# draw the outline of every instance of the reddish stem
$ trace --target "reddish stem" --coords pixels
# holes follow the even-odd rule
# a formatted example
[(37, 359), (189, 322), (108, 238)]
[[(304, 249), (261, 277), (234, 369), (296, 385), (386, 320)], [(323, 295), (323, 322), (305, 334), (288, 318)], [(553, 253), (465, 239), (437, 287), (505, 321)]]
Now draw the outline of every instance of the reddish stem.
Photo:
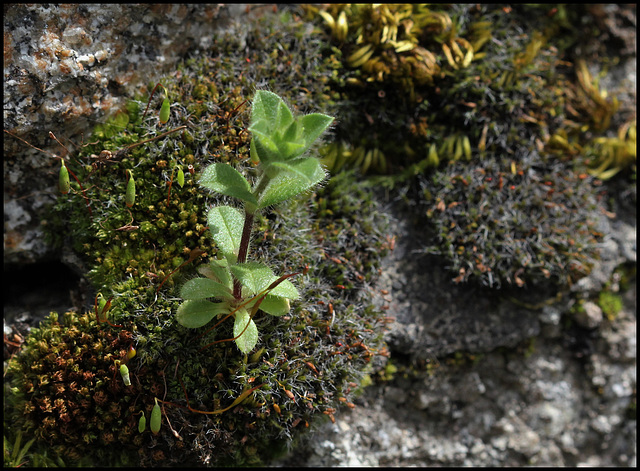
[[(244, 263), (246, 262), (251, 233), (254, 218), (254, 214), (245, 211), (245, 217), (239, 250), (238, 253), (237, 263)], [(242, 288), (240, 282), (234, 276), (234, 299), (239, 300), (242, 298), (241, 289)]]

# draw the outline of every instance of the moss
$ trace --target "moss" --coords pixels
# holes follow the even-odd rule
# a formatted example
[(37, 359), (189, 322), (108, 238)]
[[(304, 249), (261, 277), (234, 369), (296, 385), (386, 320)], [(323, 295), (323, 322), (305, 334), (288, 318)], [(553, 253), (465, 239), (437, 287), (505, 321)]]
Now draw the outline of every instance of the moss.
[[(212, 341), (232, 338), (232, 324), (227, 322), (211, 332), (187, 330), (175, 323), (178, 287), (195, 273), (197, 265), (216, 255), (216, 248), (206, 230), (207, 207), (227, 201), (207, 194), (196, 183), (202, 167), (213, 161), (228, 162), (250, 176), (246, 103), (257, 87), (268, 87), (286, 97), (298, 111), (326, 110), (323, 76), (332, 74), (331, 64), (318, 67), (319, 49), (325, 46), (307, 38), (304, 25), (287, 14), (284, 19), (263, 18), (243, 39), (229, 35), (218, 37), (209, 55), (189, 60), (162, 83), (172, 101), (169, 122), (161, 124), (157, 113), (163, 96), (139, 97), (127, 107), (127, 120), (121, 114), (96, 130), (95, 136), (70, 165), (80, 181), (69, 195), (60, 198), (56, 209), (65, 217), (61, 225), (52, 217), (47, 226), (84, 258), (93, 288), (111, 302), (107, 323), (96, 324), (94, 313), (52, 314), (12, 362), (11, 373), (17, 424), (73, 463), (169, 465), (257, 464), (267, 460), (278, 449), (286, 449), (315, 419), (332, 417), (343, 404), (349, 404), (361, 378), (384, 354), (382, 314), (372, 307), (367, 287), (374, 282), (383, 250), (385, 221), (368, 191), (351, 175), (344, 175), (302, 201), (281, 206), (257, 219), (249, 258), (265, 261), (278, 272), (289, 273), (309, 264), (309, 275), (293, 279), (302, 295), (287, 317), (255, 316), (261, 336), (256, 350), (245, 357), (231, 341), (208, 346)], [(141, 410), (148, 418), (156, 398), (162, 401), (163, 419), (160, 434), (136, 431)], [(124, 387), (114, 360), (123, 361), (130, 343), (138, 354), (127, 363), (133, 385)], [(260, 386), (228, 412), (211, 416), (188, 410), (214, 411), (227, 407), (246, 390)], [(135, 203), (127, 206), (126, 187), (129, 171), (136, 180)], [(77, 375), (91, 375), (91, 380), (79, 387)], [(178, 167), (185, 173), (184, 187), (177, 183)], [(68, 422), (61, 410), (76, 410)], [(195, 248), (205, 253), (190, 260)], [(62, 403), (50, 405), (59, 392)], [(317, 80), (308, 80), (311, 69)]]
[(95, 452), (95, 459), (102, 460), (109, 456), (101, 447), (115, 445), (130, 448), (133, 432), (129, 408), (134, 402), (135, 390), (127, 391), (120, 381), (114, 381), (116, 359), (123, 358), (133, 339), (133, 332), (125, 328), (118, 332), (99, 329), (96, 322), (85, 315), (79, 316), (70, 311), (61, 315), (53, 314), (43, 322), (39, 328), (33, 329), (16, 361), (10, 363), (8, 374), (16, 378), (14, 389), (16, 396), (11, 399), (14, 407), (10, 414), (15, 422), (25, 425), (25, 431), (32, 433), (36, 439), (49, 445), (53, 452), (75, 461)]
[[(598, 252), (599, 235), (594, 207), (605, 189), (601, 181), (624, 168), (632, 170), (626, 184), (635, 187), (635, 118), (618, 114), (618, 99), (602, 90), (599, 77), (588, 70), (585, 58), (575, 55), (582, 38), (592, 36), (596, 25), (588, 9), (540, 6), (439, 5), (365, 5), (345, 4), (306, 8), (334, 47), (330, 55), (343, 65), (331, 86), (342, 95), (337, 114), (342, 117), (336, 141), (322, 148), (326, 164), (337, 170), (356, 166), (363, 172), (386, 175), (373, 178), (373, 184), (399, 188), (409, 203), (426, 216), (414, 222), (426, 227), (426, 251), (445, 258), (455, 283), (470, 281), (493, 288), (554, 286), (562, 290), (589, 273)], [(412, 66), (416, 56), (429, 56), (430, 69), (425, 75)], [(370, 50), (362, 60), (358, 52), (370, 46)], [(610, 129), (617, 129), (617, 137), (606, 137)], [(606, 62), (589, 56), (592, 62), (599, 61), (604, 71)]]
[(598, 299), (598, 304), (607, 318), (610, 320), (613, 320), (623, 308), (623, 304), (622, 299), (619, 295), (614, 293), (610, 291), (604, 291), (600, 292)]

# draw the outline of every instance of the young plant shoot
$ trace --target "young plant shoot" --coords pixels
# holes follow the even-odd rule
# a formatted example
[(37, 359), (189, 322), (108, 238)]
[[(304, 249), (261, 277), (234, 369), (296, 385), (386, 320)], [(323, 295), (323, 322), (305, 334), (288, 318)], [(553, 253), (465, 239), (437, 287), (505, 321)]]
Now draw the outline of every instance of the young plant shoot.
[(299, 297), (297, 289), (287, 278), (294, 274), (277, 277), (266, 264), (246, 260), (254, 217), (258, 211), (292, 198), (313, 188), (325, 178), (325, 171), (317, 158), (304, 156), (313, 143), (330, 125), (334, 118), (318, 113), (294, 117), (290, 109), (277, 94), (259, 89), (254, 96), (249, 130), (252, 134), (250, 145), (250, 157), (257, 165), (257, 176), (253, 185), (239, 172), (225, 163), (214, 163), (205, 169), (199, 181), (202, 186), (218, 193), (238, 199), (244, 205), (242, 210), (227, 205), (210, 208), (208, 215), (209, 229), (222, 257), (214, 260), (199, 270), (205, 277), (190, 280), (181, 289), (181, 297), (186, 300), (178, 307), (177, 319), (180, 324), (191, 329), (204, 326), (217, 316), (234, 317), (233, 339), (243, 353), (251, 352), (258, 340), (258, 333), (253, 317), (258, 309), (275, 316), (281, 316), (290, 311), (290, 301)]

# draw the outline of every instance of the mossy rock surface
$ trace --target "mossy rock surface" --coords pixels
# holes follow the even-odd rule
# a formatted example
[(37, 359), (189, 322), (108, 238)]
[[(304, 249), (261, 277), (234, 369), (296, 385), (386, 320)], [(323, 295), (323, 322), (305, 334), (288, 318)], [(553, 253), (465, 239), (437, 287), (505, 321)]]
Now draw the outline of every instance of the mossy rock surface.
[[(546, 6), (499, 7), (468, 5), (342, 6), (325, 7), (337, 19), (341, 10), (348, 12), (349, 34), (340, 39), (323, 22), (316, 7), (306, 8), (307, 20), (291, 13), (263, 18), (232, 35), (217, 37), (209, 54), (189, 60), (157, 88), (154, 97), (142, 96), (96, 132), (96, 138), (67, 164), (83, 185), (71, 180), (72, 192), (61, 199), (49, 222), (51, 240), (78, 253), (94, 289), (112, 301), (108, 323), (97, 324), (94, 314), (61, 313), (47, 321), (29, 340), (11, 367), (18, 424), (73, 462), (109, 464), (257, 464), (290, 447), (296, 436), (322, 418), (332, 419), (340, 405), (350, 405), (361, 378), (380, 364), (386, 353), (382, 337), (387, 318), (372, 306), (369, 287), (376, 283), (380, 261), (394, 239), (385, 232), (385, 219), (370, 194), (372, 185), (407, 203), (416, 241), (429, 256), (404, 265), (420, 266), (408, 287), (433, 306), (425, 312), (414, 306), (408, 326), (393, 341), (399, 353), (420, 357), (438, 328), (445, 333), (433, 351), (444, 354), (460, 348), (490, 349), (538, 332), (538, 318), (530, 309), (567, 295), (597, 259), (605, 189), (600, 178), (624, 168), (614, 179), (635, 207), (635, 151), (635, 116), (619, 116), (615, 99), (603, 92), (594, 73), (576, 65), (576, 31), (589, 31), (594, 22), (584, 11), (561, 8), (552, 16)], [(279, 274), (296, 272), (308, 264), (310, 274), (293, 278), (302, 296), (286, 317), (256, 316), (260, 339), (256, 350), (244, 357), (232, 342), (208, 344), (233, 337), (230, 321), (204, 335), (181, 327), (175, 321), (179, 289), (217, 250), (206, 230), (208, 207), (231, 202), (208, 194), (197, 185), (198, 174), (211, 162), (225, 162), (252, 178), (249, 159), (248, 102), (257, 88), (277, 92), (298, 112), (320, 111), (339, 118), (333, 133), (319, 151), (336, 176), (321, 189), (300, 200), (273, 209), (257, 220), (249, 256), (268, 264)], [(371, 44), (384, 32), (383, 22), (409, 11), (416, 15), (412, 41), (412, 50), (382, 42), (362, 65), (351, 56), (364, 45), (356, 39), (360, 27)], [(136, 432), (141, 411), (148, 417), (157, 397), (163, 404), (161, 433)], [(138, 354), (128, 362), (133, 385), (125, 386), (115, 366), (133, 344)], [(483, 325), (475, 343), (460, 335), (459, 320)], [(445, 306), (462, 305), (465, 315), (440, 321), (442, 299)], [(474, 60), (446, 56), (457, 47), (474, 46)], [(416, 333), (413, 317), (434, 319), (434, 329)], [(521, 310), (494, 300), (506, 294), (526, 301)], [(78, 374), (91, 376), (91, 391), (78, 390), (73, 383)], [(445, 287), (449, 279), (458, 285), (440, 293), (427, 292), (430, 279)], [(161, 104), (167, 96), (171, 103), (168, 122), (160, 123)], [(430, 56), (434, 56), (433, 68), (425, 70), (416, 58)], [(344, 168), (375, 174), (366, 183)], [(131, 175), (136, 181), (135, 203), (126, 190)], [(67, 407), (85, 399), (79, 413), (69, 417)], [(207, 412), (234, 406), (219, 415), (188, 411), (189, 407)], [(64, 366), (50, 351), (60, 351)], [(478, 307), (490, 313), (476, 317)]]
[[(56, 313), (35, 330), (11, 365), (16, 421), (71, 464), (112, 464), (181, 465), (258, 464), (292, 446), (292, 440), (318, 420), (330, 420), (340, 407), (349, 406), (363, 376), (384, 358), (384, 315), (372, 307), (367, 288), (376, 280), (378, 262), (385, 252), (385, 221), (370, 194), (351, 173), (342, 175), (306, 197), (271, 209), (256, 220), (248, 259), (265, 262), (281, 275), (309, 267), (308, 274), (292, 278), (301, 294), (288, 315), (277, 318), (258, 313), (255, 318), (260, 337), (255, 350), (244, 356), (232, 341), (232, 322), (225, 322), (210, 332), (183, 328), (175, 320), (180, 285), (196, 274), (196, 268), (218, 252), (207, 230), (206, 214), (209, 206), (229, 203), (228, 199), (211, 195), (197, 184), (199, 174), (209, 162), (227, 162), (251, 178), (252, 168), (249, 159), (248, 107), (256, 87), (269, 87), (283, 94), (291, 106), (300, 111), (326, 111), (321, 88), (300, 93), (296, 87), (305, 78), (305, 55), (318, 52), (300, 43), (305, 25), (289, 21), (287, 31), (276, 31), (268, 44), (257, 29), (244, 38), (221, 36), (210, 56), (192, 60), (164, 80), (154, 96), (141, 97), (96, 130), (91, 144), (68, 165), (74, 175), (71, 193), (59, 198), (56, 215), (48, 221), (52, 240), (80, 254), (92, 285), (109, 304), (108, 312)], [(143, 412), (148, 423), (157, 397), (163, 410), (161, 432), (138, 432), (138, 422)], [(172, 103), (167, 123), (160, 122), (160, 104), (167, 95)], [(116, 361), (127, 364), (132, 385), (125, 386)], [(265, 63), (261, 58), (267, 45), (273, 61)], [(245, 57), (240, 41), (253, 44)], [(138, 354), (127, 360), (128, 348), (134, 347)], [(288, 68), (279, 67), (284, 60), (295, 62)], [(131, 177), (135, 182), (135, 195), (130, 191)]]

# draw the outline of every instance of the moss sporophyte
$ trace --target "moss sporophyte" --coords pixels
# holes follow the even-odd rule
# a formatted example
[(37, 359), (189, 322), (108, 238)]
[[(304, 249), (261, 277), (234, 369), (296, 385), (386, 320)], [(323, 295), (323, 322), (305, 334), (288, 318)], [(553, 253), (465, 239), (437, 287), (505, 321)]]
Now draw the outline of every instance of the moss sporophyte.
[(264, 263), (247, 261), (253, 221), (257, 212), (292, 198), (313, 188), (325, 178), (325, 172), (317, 158), (304, 156), (315, 141), (330, 125), (334, 118), (320, 113), (314, 113), (295, 117), (281, 98), (273, 92), (258, 90), (253, 100), (249, 130), (252, 134), (250, 145), (251, 160), (256, 164), (257, 176), (253, 185), (239, 172), (226, 163), (214, 163), (205, 169), (199, 183), (207, 189), (240, 200), (243, 210), (230, 206), (214, 206), (208, 212), (209, 229), (221, 256), (199, 270), (204, 277), (190, 279), (179, 292), (184, 301), (177, 310), (177, 321), (186, 328), (202, 328), (216, 317), (223, 317), (212, 329), (230, 317), (234, 317), (233, 338), (215, 341), (216, 343), (233, 340), (242, 353), (249, 353), (258, 342), (258, 331), (253, 319), (258, 309), (274, 316), (282, 316), (290, 311), (290, 301), (299, 297), (298, 289), (287, 279), (298, 273), (286, 274), (279, 277)]

